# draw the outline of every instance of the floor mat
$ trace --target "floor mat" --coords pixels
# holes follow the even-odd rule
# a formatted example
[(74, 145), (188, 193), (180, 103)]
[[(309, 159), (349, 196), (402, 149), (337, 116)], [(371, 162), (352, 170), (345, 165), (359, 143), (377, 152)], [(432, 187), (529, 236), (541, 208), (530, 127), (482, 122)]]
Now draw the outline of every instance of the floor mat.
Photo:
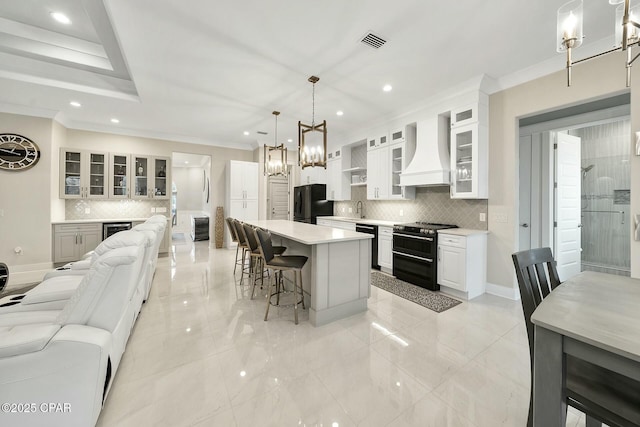
[(371, 284), (375, 286), (434, 311), (440, 313), (461, 303), (460, 301), (444, 295), (438, 292), (434, 292), (418, 286), (399, 280), (392, 276), (379, 272), (371, 272)]

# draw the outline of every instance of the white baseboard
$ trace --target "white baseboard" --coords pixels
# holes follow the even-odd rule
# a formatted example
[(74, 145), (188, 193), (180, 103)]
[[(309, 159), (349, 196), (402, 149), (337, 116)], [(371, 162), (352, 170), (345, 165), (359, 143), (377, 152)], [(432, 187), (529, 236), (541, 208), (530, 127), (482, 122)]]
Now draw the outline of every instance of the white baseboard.
[(520, 300), (520, 294), (518, 288), (511, 287), (511, 288), (503, 286), (490, 283), (486, 283), (486, 293), (516, 301)]
[(37, 264), (20, 265), (14, 266), (9, 265), (9, 280), (5, 289), (6, 290), (13, 288), (17, 288), (23, 285), (42, 281), (44, 275), (53, 269), (54, 267), (52, 263), (39, 263)]

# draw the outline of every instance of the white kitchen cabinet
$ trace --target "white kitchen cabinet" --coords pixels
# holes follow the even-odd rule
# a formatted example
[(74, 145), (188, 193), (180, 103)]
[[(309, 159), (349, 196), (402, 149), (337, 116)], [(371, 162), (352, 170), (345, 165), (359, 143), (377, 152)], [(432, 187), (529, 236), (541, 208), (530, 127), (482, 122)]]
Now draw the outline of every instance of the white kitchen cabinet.
[(377, 149), (367, 151), (367, 168), (368, 172), (367, 179), (367, 199), (372, 200), (389, 198), (389, 190), (391, 181), (390, 172), (389, 146), (385, 146)]
[(108, 180), (107, 168), (108, 154), (103, 152), (84, 150), (78, 150), (62, 148), (60, 158), (60, 198), (71, 199), (92, 199), (107, 198)]
[(367, 138), (367, 150), (371, 150), (376, 149), (390, 145), (389, 143), (390, 139), (389, 138), (389, 134), (385, 133), (380, 135), (376, 137), (373, 137)]
[(133, 188), (131, 198), (136, 199), (169, 199), (170, 195), (171, 181), (170, 170), (171, 172), (170, 158), (166, 157), (160, 157), (136, 155), (132, 155), (132, 164), (134, 169)]
[(108, 197), (114, 199), (125, 199), (129, 198), (130, 190), (131, 166), (131, 157), (129, 154), (115, 153), (109, 153), (109, 188)]
[(415, 199), (415, 187), (400, 186), (400, 176), (406, 167), (408, 162), (405, 143), (400, 143), (394, 144), (389, 147), (390, 152), (389, 156), (391, 179), (389, 198), (402, 200)]
[(451, 197), (463, 199), (488, 199), (488, 155), (487, 151), (488, 129), (478, 122), (452, 128), (451, 133), (451, 168), (452, 172)]
[(56, 224), (53, 228), (53, 263), (59, 263), (77, 261), (87, 252), (95, 249), (102, 240), (102, 223), (87, 223), (83, 224)]
[(307, 167), (300, 170), (300, 185), (317, 184), (327, 184), (327, 170), (323, 167)]
[(452, 198), (467, 199), (488, 199), (488, 96), (480, 91), (478, 98), (461, 107), (451, 110), (451, 132), (450, 136), (451, 144), (451, 183), (450, 192)]
[(230, 194), (229, 195), (230, 199), (258, 199), (258, 194), (259, 170), (258, 163), (254, 162), (235, 161), (231, 159), (227, 166), (227, 176)]
[(459, 235), (442, 233), (438, 233), (438, 282), (442, 291), (464, 299), (471, 299), (485, 293), (486, 284), (487, 236), (485, 232), (479, 232), (466, 235)]
[(393, 257), (392, 253), (393, 245), (393, 239), (392, 237), (393, 229), (389, 227), (378, 226), (378, 263), (380, 266), (382, 271), (389, 273), (393, 272)]
[[(226, 171), (226, 211), (225, 216), (233, 218), (241, 221), (254, 220), (258, 219), (258, 178), (259, 172), (258, 163), (254, 162), (247, 162), (230, 160), (227, 164)], [(232, 240), (228, 230), (225, 226), (226, 231), (225, 236), (227, 248), (232, 246)]]
[(331, 152), (332, 156), (327, 163), (327, 200), (339, 201), (351, 199), (351, 173), (347, 171), (351, 163), (351, 154), (350, 150), (344, 150), (341, 148)]

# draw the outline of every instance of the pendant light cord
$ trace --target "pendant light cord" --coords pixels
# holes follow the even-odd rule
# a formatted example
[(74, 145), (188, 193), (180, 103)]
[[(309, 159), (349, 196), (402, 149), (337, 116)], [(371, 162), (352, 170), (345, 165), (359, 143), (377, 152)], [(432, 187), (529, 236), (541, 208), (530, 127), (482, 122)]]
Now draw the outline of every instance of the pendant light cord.
[(312, 90), (312, 123), (311, 127), (314, 128), (315, 126), (315, 83), (313, 83)]

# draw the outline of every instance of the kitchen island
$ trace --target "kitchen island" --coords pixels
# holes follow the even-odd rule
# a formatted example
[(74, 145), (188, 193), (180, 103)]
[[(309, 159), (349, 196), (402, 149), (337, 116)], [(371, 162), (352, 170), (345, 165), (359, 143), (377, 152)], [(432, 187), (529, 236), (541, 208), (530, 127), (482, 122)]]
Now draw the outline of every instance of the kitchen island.
[(352, 231), (332, 228), (284, 220), (253, 220), (246, 223), (271, 231), (274, 244), (288, 247), (284, 255), (303, 255), (309, 258), (302, 272), (305, 302), (309, 301), (309, 320), (312, 325), (319, 326), (365, 311), (370, 293), (371, 235)]

